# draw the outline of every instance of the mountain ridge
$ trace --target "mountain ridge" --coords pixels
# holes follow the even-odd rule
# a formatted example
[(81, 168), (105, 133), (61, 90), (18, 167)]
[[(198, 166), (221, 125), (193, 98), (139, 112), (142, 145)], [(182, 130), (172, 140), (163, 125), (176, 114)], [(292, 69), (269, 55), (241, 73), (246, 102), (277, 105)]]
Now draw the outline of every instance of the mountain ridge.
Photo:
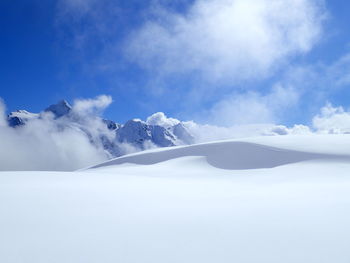
[(43, 120), (49, 115), (53, 123), (63, 129), (73, 128), (78, 129), (86, 135), (91, 143), (97, 146), (101, 145), (111, 157), (118, 157), (130, 152), (134, 152), (156, 147), (167, 147), (181, 145), (185, 145), (194, 143), (194, 138), (182, 122), (174, 122), (170, 124), (149, 123), (138, 119), (132, 119), (122, 124), (109, 120), (94, 116), (83, 116), (79, 113), (75, 112), (74, 107), (69, 104), (66, 100), (62, 100), (57, 103), (51, 105), (39, 113), (32, 113), (25, 110), (18, 110), (7, 115), (7, 121), (9, 126), (16, 129), (26, 125), (33, 120)]

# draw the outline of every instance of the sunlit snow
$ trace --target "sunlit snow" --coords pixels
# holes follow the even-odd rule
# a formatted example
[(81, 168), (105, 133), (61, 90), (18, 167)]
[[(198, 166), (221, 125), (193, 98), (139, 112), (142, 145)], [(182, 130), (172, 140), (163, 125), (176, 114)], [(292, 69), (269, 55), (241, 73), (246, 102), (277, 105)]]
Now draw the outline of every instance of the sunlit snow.
[(146, 262), (192, 262), (242, 262), (295, 263), (350, 262), (349, 240), (350, 236), (350, 135), (326, 135), (294, 136), (283, 136), (263, 137), (218, 142), (153, 150), (126, 156), (86, 169), (73, 172), (0, 172), (0, 262), (119, 262), (123, 263)]

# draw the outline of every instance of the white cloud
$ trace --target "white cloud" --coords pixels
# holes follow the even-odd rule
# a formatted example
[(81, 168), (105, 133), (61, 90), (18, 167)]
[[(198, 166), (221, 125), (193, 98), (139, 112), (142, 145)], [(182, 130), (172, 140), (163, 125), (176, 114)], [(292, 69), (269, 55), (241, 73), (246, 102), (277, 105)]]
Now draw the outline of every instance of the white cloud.
[(320, 133), (350, 133), (350, 111), (345, 111), (343, 107), (334, 107), (329, 103), (322, 108), (320, 114), (314, 117), (312, 121), (313, 127)]
[(129, 37), (127, 44), (127, 52), (130, 59), (151, 70), (163, 74), (176, 73), (201, 72), (208, 80), (227, 80), (232, 81), (266, 76), (281, 62), (292, 55), (306, 53), (313, 47), (320, 37), (325, 16), (323, 1), (308, 0), (196, 0), (186, 14), (175, 13), (168, 10), (159, 9), (155, 19), (151, 20)]
[[(100, 95), (95, 98), (91, 99), (79, 99), (74, 101), (70, 118), (74, 118), (76, 124), (78, 124), (83, 130), (89, 134), (90, 138), (93, 142), (98, 144), (100, 141), (100, 137), (103, 136), (107, 138), (111, 141), (115, 141), (115, 133), (109, 130), (105, 123), (101, 119), (99, 116), (113, 101), (111, 96), (104, 95)], [(62, 122), (70, 122), (69, 119), (62, 118)]]
[(173, 126), (179, 123), (180, 121), (176, 119), (172, 118), (168, 118), (163, 112), (157, 112), (147, 118), (146, 123), (150, 125), (157, 125), (165, 127)]
[[(0, 126), (0, 170), (73, 170), (91, 165), (107, 160), (108, 156), (104, 150), (101, 144), (92, 144), (91, 141), (99, 133), (95, 130), (102, 126), (98, 126), (79, 124), (73, 125), (65, 118), (54, 120), (52, 114), (42, 113), (40, 118), (36, 118), (30, 119), (25, 125), (15, 129), (8, 127), (5, 121)], [(4, 111), (4, 104), (0, 102), (1, 119), (5, 120)], [(86, 129), (92, 137), (87, 136), (83, 129)], [(97, 125), (97, 120), (91, 119)], [(85, 118), (84, 122), (88, 121)]]
[(98, 114), (100, 113), (111, 104), (113, 100), (111, 96), (104, 95), (100, 95), (94, 99), (83, 99), (75, 100), (72, 109), (74, 113), (81, 115), (85, 115)]

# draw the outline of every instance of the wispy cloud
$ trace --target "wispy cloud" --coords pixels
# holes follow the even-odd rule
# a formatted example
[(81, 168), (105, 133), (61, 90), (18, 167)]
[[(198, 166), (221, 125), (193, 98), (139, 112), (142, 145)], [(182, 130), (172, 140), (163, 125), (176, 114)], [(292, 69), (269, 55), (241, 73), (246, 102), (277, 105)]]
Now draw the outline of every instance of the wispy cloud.
[[(269, 81), (270, 77), (281, 77), (298, 56), (308, 53), (322, 39), (327, 13), (323, 0), (196, 0), (187, 2), (184, 9), (174, 8), (182, 4), (183, 0), (174, 2), (151, 0), (144, 4), (137, 4), (136, 13), (129, 14), (130, 6), (119, 1), (105, 0), (100, 1), (60, 0), (57, 14), (58, 24), (64, 36), (69, 38), (62, 42), (72, 46), (72, 53), (79, 58), (81, 67), (88, 77), (102, 74), (104, 80), (113, 83), (122, 75), (126, 76), (131, 72), (130, 78), (110, 89), (125, 92), (120, 86), (127, 85), (129, 90), (137, 91), (147, 96), (153, 106), (152, 110), (156, 110), (161, 98), (168, 102), (159, 106), (159, 110), (169, 110), (191, 116), (198, 116), (197, 120), (202, 120), (221, 125), (230, 125), (235, 122), (242, 123), (239, 114), (231, 114), (232, 118), (219, 119), (214, 116), (216, 111), (230, 111), (230, 107), (241, 109), (248, 114), (245, 123), (252, 123), (256, 118), (261, 122), (272, 122), (281, 120), (281, 113), (288, 109), (292, 109), (290, 103), (277, 106), (277, 102), (270, 103), (269, 93), (274, 95), (276, 86), (280, 85), (294, 97), (302, 97), (304, 91), (300, 85), (291, 85), (284, 80), (262, 87), (261, 81)], [(254, 116), (254, 107), (260, 116)], [(141, 105), (144, 101), (133, 98)], [(204, 120), (205, 115), (211, 118)]]
[(350, 55), (346, 52), (334, 60), (327, 63), (321, 60), (314, 63), (300, 64), (296, 64), (292, 65), (281, 75), (276, 83), (282, 86), (295, 91), (297, 95), (297, 99), (294, 104), (290, 105), (286, 104), (285, 111), (286, 114), (278, 119), (282, 122), (288, 120), (294, 114), (299, 116), (299, 121), (304, 122), (310, 120), (327, 101), (332, 101), (332, 98), (339, 96), (339, 94), (343, 94), (348, 88), (350, 84)]
[(294, 55), (308, 52), (317, 42), (321, 34), (325, 13), (322, 1), (304, 0), (278, 0), (274, 1), (262, 0), (196, 0), (185, 15), (159, 8), (154, 20), (150, 20), (132, 34), (127, 43), (128, 58), (156, 74), (190, 73), (195, 74), (199, 73), (208, 80), (216, 81), (220, 80), (233, 81), (264, 77), (270, 74), (282, 62)]
[[(159, 104), (159, 98), (165, 99), (173, 112), (194, 118), (198, 121), (224, 126), (253, 123), (290, 123), (291, 118), (299, 119), (303, 122), (308, 121), (329, 98), (340, 91), (350, 83), (349, 71), (350, 65), (350, 56), (346, 53), (333, 63), (306, 59), (303, 63), (293, 59), (305, 55), (316, 46), (325, 35), (323, 28), (328, 16), (324, 1), (310, 0), (196, 0), (188, 2), (180, 12), (176, 7), (179, 1), (174, 4), (163, 0), (148, 1), (149, 10), (144, 5), (137, 11), (138, 21), (120, 33), (121, 22), (128, 12), (122, 2), (106, 0), (101, 1), (59, 0), (58, 17), (61, 18), (61, 26), (71, 28), (67, 31), (75, 42), (76, 50), (99, 50), (87, 55), (84, 65), (95, 65), (88, 72), (98, 72), (97, 68), (106, 69), (111, 73), (119, 67), (134, 69), (121, 56), (141, 67), (142, 85), (136, 85), (131, 79), (129, 84), (148, 96), (154, 105)], [(105, 78), (113, 78), (116, 74), (106, 74)], [(125, 49), (119, 49), (123, 42)]]
[(270, 92), (264, 95), (257, 92), (247, 92), (242, 94), (236, 93), (231, 94), (214, 105), (208, 112), (206, 119), (210, 123), (218, 125), (230, 126), (234, 125), (268, 123), (272, 124), (280, 122), (281, 117), (285, 111), (297, 104), (299, 97), (298, 91), (290, 87), (284, 87), (280, 85), (275, 85)]
[(97, 115), (99, 114), (109, 106), (112, 102), (113, 101), (111, 96), (104, 95), (100, 95), (94, 99), (81, 99), (75, 100), (74, 104), (72, 109), (74, 113), (78, 114), (79, 116), (86, 115)]

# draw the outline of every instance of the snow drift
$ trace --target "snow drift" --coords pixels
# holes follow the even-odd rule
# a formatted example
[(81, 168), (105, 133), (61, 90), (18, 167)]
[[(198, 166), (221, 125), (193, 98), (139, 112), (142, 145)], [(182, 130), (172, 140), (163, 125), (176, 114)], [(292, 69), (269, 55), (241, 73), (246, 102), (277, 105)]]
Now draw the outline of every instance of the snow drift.
[(37, 263), (58, 262), (113, 263), (156, 262), (245, 263), (267, 262), (272, 263), (348, 263), (350, 259), (349, 245), (350, 197), (350, 135), (332, 135), (314, 136), (276, 136), (255, 138), (157, 150), (127, 156), (78, 172), (0, 172), (0, 262), (6, 263), (29, 262)]
[[(341, 160), (350, 161), (350, 148), (348, 155), (342, 151), (330, 154), (325, 151), (323, 153), (318, 151), (314, 152), (310, 144), (308, 151), (285, 149), (252, 142), (247, 139), (243, 142), (239, 140), (234, 140), (201, 144), (163, 149), (151, 150), (144, 152), (129, 155), (121, 157), (93, 166), (92, 168), (97, 168), (128, 163), (144, 165), (150, 165), (178, 158), (190, 156), (203, 156), (209, 164), (217, 168), (233, 170), (271, 168), (287, 164), (313, 160), (334, 160), (332, 161)], [(323, 144), (331, 148), (336, 138), (350, 139), (350, 136), (339, 136), (329, 140), (329, 136), (302, 136), (296, 141), (301, 141), (310, 139), (317, 137), (324, 140)], [(274, 141), (284, 141), (281, 138)], [(263, 139), (260, 139), (261, 143), (265, 143)], [(254, 141), (254, 138), (249, 140)]]

